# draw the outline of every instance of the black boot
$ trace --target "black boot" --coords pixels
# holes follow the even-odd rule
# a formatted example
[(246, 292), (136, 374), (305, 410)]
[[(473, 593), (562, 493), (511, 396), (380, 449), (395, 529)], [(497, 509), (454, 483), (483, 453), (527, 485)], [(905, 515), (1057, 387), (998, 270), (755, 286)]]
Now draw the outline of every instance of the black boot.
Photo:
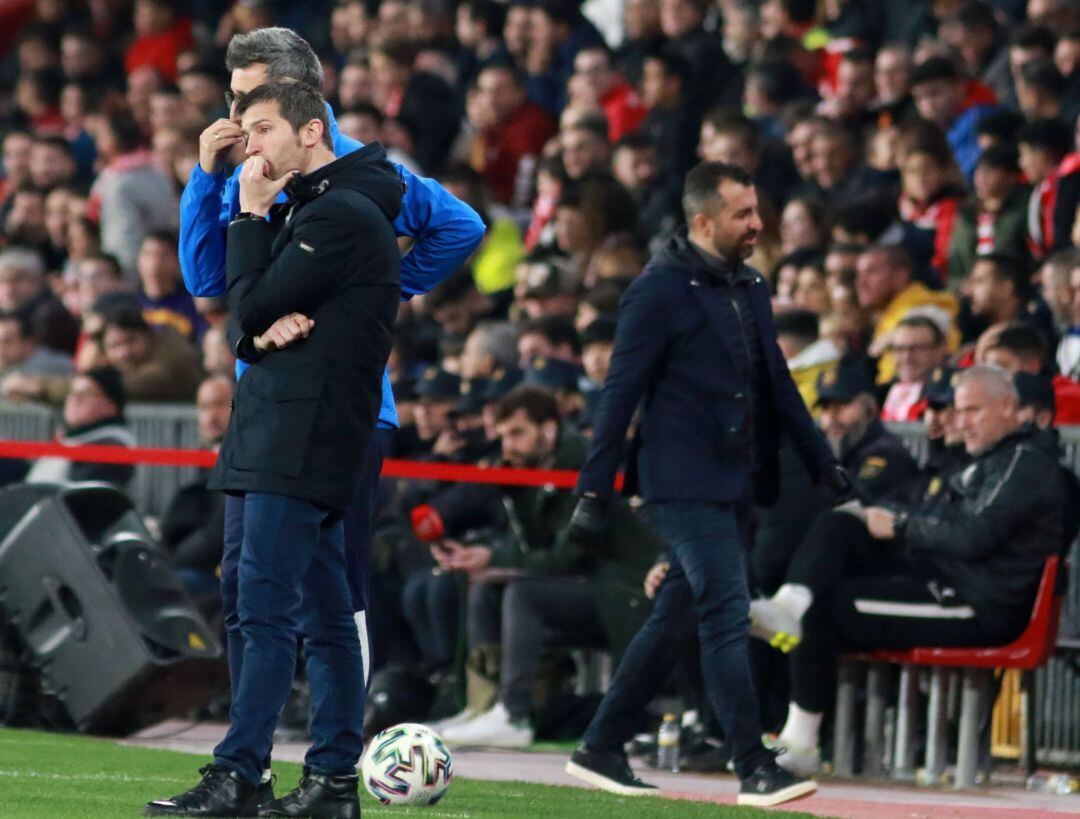
[(246, 817), (258, 816), (258, 787), (248, 782), (237, 773), (227, 768), (213, 764), (201, 767), (202, 781), (192, 789), (169, 799), (151, 801), (145, 806), (144, 814), (148, 816), (213, 816)]
[(306, 766), (297, 788), (284, 796), (260, 807), (259, 816), (286, 817), (311, 817), (315, 819), (360, 819), (360, 807), (358, 793), (359, 779), (357, 775), (334, 775), (314, 774)]

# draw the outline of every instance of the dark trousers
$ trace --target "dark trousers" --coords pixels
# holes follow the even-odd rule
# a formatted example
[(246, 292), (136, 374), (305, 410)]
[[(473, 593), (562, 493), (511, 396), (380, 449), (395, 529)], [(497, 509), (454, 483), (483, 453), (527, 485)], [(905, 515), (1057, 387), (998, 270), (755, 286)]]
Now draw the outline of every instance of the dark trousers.
[(483, 645), (502, 645), (499, 699), (515, 722), (529, 719), (532, 690), (539, 672), (542, 649), (548, 644), (578, 647), (604, 647), (609, 643), (596, 605), (594, 588), (581, 577), (519, 578), (508, 583), (478, 583), (470, 585), (468, 605), (469, 649)]
[[(356, 501), (345, 514), (343, 520), (346, 554), (346, 572), (354, 612), (364, 612), (371, 597), (369, 585), (369, 567), (375, 501), (382, 464), (392, 444), (394, 430), (377, 428), (357, 479)], [(225, 495), (225, 525), (221, 575), (222, 611), (230, 678), (230, 688), (234, 696), (240, 687), (240, 676), (244, 661), (244, 639), (241, 631), (238, 607), (238, 577), (244, 534), (244, 495)], [(372, 666), (371, 640), (363, 642), (365, 681)], [(263, 767), (269, 767), (270, 761), (267, 755)], [(358, 616), (359, 628), (366, 623)]]
[(769, 757), (762, 744), (757, 704), (748, 661), (749, 601), (739, 512), (736, 505), (695, 502), (648, 503), (645, 514), (669, 546), (671, 568), (657, 595), (651, 616), (629, 645), (609, 689), (583, 739), (587, 747), (594, 750), (618, 750), (629, 738), (637, 717), (671, 674), (680, 650), (678, 635), (685, 632), (686, 617), (696, 618), (701, 664), (707, 696), (732, 751), (736, 773), (744, 779)]
[(435, 670), (451, 667), (456, 657), (458, 645), (460, 603), (462, 584), (458, 577), (435, 569), (425, 568), (412, 573), (405, 582), (401, 597), (403, 614), (408, 623), (425, 661)]
[(899, 649), (923, 645), (942, 646), (994, 645), (998, 641), (977, 622), (974, 610), (965, 604), (948, 585), (935, 580), (916, 563), (902, 556), (895, 542), (872, 539), (864, 522), (852, 515), (834, 510), (823, 514), (810, 529), (791, 562), (786, 581), (807, 586), (814, 594), (814, 602), (803, 618), (803, 639), (790, 657), (792, 701), (807, 711), (824, 712), (830, 705), (835, 686), (836, 657), (840, 650)]
[(244, 534), (238, 569), (237, 617), (243, 644), (243, 660), (230, 709), (230, 729), (214, 753), (216, 763), (238, 772), (251, 783), (258, 783), (270, 752), (277, 720), (288, 698), (295, 670), (297, 640), (303, 637), (311, 697), (311, 746), (304, 761), (314, 772), (343, 775), (354, 770), (363, 748), (363, 713), (364, 697), (363, 660), (348, 583), (342, 517), (308, 501), (265, 493), (248, 493), (245, 498), (243, 522)]

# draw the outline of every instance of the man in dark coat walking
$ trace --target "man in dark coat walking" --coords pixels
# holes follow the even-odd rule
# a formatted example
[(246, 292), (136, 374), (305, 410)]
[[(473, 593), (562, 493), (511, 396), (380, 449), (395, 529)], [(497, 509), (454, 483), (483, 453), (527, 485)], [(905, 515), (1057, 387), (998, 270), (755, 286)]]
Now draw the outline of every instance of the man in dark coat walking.
[[(237, 606), (244, 648), (230, 713), (231, 726), (197, 787), (173, 799), (149, 803), (148, 814), (252, 815), (258, 807), (257, 791), (279, 713), (290, 693), (298, 637), (304, 638), (312, 703), (312, 743), (299, 789), (260, 808), (269, 816), (359, 816), (356, 767), (361, 752), (364, 685), (361, 650), (347, 581), (341, 512), (351, 500), (356, 468), (372, 436), (381, 399), (381, 378), (389, 353), (399, 293), (399, 254), (391, 223), (401, 206), (401, 181), (377, 143), (335, 160), (323, 98), (314, 89), (300, 83), (263, 85), (246, 95), (237, 110), (247, 142), (247, 160), (240, 178), (241, 214), (230, 224), (226, 260), (230, 310), (242, 334), (236, 351), (253, 364), (238, 386), (236, 405), (209, 487), (245, 495)], [(283, 348), (269, 327), (293, 313), (307, 338)], [(271, 207), (281, 190), (287, 189), (289, 202)]]
[(646, 515), (668, 544), (672, 566), (658, 594), (650, 618), (628, 647), (609, 691), (566, 770), (601, 788), (623, 794), (647, 793), (652, 789), (634, 776), (621, 749), (638, 714), (668, 677), (679, 649), (677, 638), (692, 611), (696, 621), (707, 694), (732, 750), (735, 769), (741, 781), (739, 804), (769, 806), (810, 794), (817, 786), (783, 771), (763, 744), (747, 654), (749, 604), (743, 550), (747, 516), (754, 501), (775, 501), (778, 478), (778, 444), (783, 427), (815, 480), (843, 490), (850, 484), (807, 411), (778, 348), (766, 281), (742, 261), (752, 253), (761, 225), (753, 182), (743, 170), (723, 163), (701, 163), (687, 175), (683, 203), (690, 234), (674, 238), (629, 287), (620, 306), (614, 351), (600, 401), (592, 446), (576, 490), (582, 495), (570, 523), (572, 535), (595, 543), (603, 537), (626, 431), (640, 402), (642, 411), (628, 466), (627, 490), (644, 496)]

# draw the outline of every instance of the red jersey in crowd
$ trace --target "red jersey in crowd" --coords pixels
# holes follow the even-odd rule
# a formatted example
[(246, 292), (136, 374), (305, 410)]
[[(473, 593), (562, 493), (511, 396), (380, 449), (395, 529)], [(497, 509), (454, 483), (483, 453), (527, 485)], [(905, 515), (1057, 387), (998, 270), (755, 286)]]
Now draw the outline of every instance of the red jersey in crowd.
[(132, 43), (125, 57), (125, 71), (129, 75), (140, 67), (149, 66), (156, 69), (171, 83), (175, 83), (178, 78), (176, 63), (180, 53), (194, 46), (191, 19), (183, 18), (178, 20), (169, 28), (163, 32), (138, 38)]
[(636, 131), (648, 113), (635, 89), (628, 83), (623, 81), (602, 97), (600, 102), (609, 124), (609, 141), (613, 144), (617, 143), (621, 138)]
[(521, 161), (527, 157), (538, 158), (545, 143), (555, 132), (555, 123), (551, 116), (533, 102), (525, 101), (506, 121), (484, 129), (474, 147), (473, 165), (483, 175), (500, 202), (508, 204), (514, 200)]

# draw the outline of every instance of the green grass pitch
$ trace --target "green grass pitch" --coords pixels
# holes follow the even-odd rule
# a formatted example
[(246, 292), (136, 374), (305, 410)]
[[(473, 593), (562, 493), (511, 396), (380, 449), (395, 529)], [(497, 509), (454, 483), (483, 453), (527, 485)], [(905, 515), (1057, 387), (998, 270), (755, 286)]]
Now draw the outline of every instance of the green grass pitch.
[[(207, 760), (187, 754), (120, 746), (112, 742), (83, 736), (0, 729), (0, 817), (15, 819), (66, 817), (89, 819), (139, 816), (144, 802), (181, 792), (196, 783), (197, 768)], [(455, 779), (447, 796), (432, 808), (383, 808), (362, 792), (364, 815), (447, 817), (627, 817), (766, 817), (765, 811), (650, 798), (624, 798), (592, 791), (515, 782), (505, 783)], [(279, 794), (291, 788), (300, 775), (300, 765), (275, 762)]]

